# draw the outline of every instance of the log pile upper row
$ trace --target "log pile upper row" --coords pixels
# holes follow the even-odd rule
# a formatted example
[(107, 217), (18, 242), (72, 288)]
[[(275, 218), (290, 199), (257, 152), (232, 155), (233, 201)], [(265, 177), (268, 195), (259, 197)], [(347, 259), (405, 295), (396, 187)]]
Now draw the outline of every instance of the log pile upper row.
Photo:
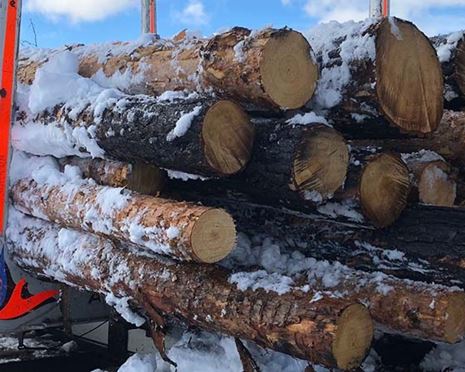
[[(460, 111), (465, 91), (465, 44), (463, 32), (429, 40), (414, 24), (395, 18), (340, 25), (333, 23), (314, 30), (307, 39), (296, 31), (267, 29), (255, 32), (238, 27), (207, 40), (182, 33), (169, 40), (146, 40), (102, 46), (75, 46), (22, 56), (19, 67), (20, 99), (12, 139), (15, 150), (10, 188), (11, 204), (8, 237), (11, 255), (21, 267), (38, 275), (102, 294), (129, 319), (140, 319), (131, 309), (150, 317), (154, 341), (164, 356), (163, 333), (166, 316), (173, 316), (192, 326), (229, 334), (326, 366), (350, 369), (358, 367), (368, 352), (373, 335), (373, 319), (381, 328), (424, 339), (454, 343), (465, 337), (465, 263), (463, 209), (457, 206), (465, 199), (465, 112)], [(290, 268), (280, 272), (256, 262), (231, 264), (243, 233), (267, 236), (280, 241), (281, 249), (305, 255), (306, 270)]]

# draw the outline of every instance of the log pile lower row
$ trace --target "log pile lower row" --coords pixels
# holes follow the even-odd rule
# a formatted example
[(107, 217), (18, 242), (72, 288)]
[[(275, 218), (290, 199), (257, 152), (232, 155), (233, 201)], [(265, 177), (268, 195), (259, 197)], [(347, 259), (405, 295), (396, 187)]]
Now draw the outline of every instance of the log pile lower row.
[[(156, 346), (164, 354), (163, 333), (166, 317), (175, 317), (188, 325), (231, 335), (332, 368), (353, 369), (360, 365), (370, 349), (374, 328), (434, 341), (454, 343), (465, 337), (465, 283), (464, 210), (455, 206), (465, 199), (465, 113), (444, 110), (444, 79), (460, 98), (463, 41), (457, 36), (433, 41), (438, 51), (449, 47), (451, 69), (439, 60), (431, 41), (411, 23), (393, 18), (342, 25), (330, 24), (312, 32), (308, 43), (301, 34), (287, 29), (253, 32), (238, 27), (209, 39), (193, 38), (183, 33), (170, 40), (96, 47), (76, 46), (21, 58), (19, 76), (30, 102), (19, 107), (12, 137), (16, 151), (10, 183), (11, 206), (8, 239), (11, 255), (21, 267), (37, 275), (102, 294), (130, 319), (146, 316)], [(90, 88), (91, 96), (56, 100), (46, 108), (34, 103), (34, 93), (44, 88), (51, 66), (59, 70), (60, 59), (75, 59), (76, 70), (62, 75)], [(233, 260), (243, 233), (276, 240), (279, 248), (266, 247), (263, 261)], [(269, 261), (291, 256), (299, 251), (306, 268), (269, 266)]]

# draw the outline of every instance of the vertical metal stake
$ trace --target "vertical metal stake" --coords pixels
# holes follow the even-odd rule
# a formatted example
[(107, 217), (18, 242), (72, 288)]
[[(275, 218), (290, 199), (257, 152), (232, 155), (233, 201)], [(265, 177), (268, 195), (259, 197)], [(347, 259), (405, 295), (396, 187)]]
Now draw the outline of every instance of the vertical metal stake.
[(158, 30), (157, 29), (157, 13), (156, 0), (141, 0), (141, 13), (142, 33), (148, 33), (157, 34)]

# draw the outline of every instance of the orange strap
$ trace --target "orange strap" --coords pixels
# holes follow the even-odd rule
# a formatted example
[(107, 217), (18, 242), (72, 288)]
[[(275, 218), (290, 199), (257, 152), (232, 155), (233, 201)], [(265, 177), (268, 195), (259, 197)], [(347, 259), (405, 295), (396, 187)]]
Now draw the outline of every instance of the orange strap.
[(21, 0), (4, 0), (7, 4), (6, 13), (6, 23), (3, 48), (3, 57), (1, 61), (2, 69), (0, 91), (0, 236), (4, 235), (5, 219), (6, 212), (5, 208), (7, 193), (7, 172), (9, 156), (9, 148), (10, 128), (12, 119), (15, 82), (15, 73), (16, 65), (18, 29), (19, 22), (18, 21), (21, 3)]

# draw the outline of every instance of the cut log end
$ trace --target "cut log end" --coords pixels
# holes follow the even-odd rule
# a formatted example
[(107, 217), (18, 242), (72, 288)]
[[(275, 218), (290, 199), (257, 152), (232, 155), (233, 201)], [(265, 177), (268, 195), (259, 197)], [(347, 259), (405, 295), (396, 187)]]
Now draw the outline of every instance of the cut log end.
[(210, 166), (217, 172), (222, 175), (231, 175), (237, 173), (245, 167), (251, 156), (254, 139), (254, 130), (252, 125), (248, 116), (242, 108), (236, 104), (230, 101), (223, 100), (216, 103), (209, 109), (205, 117), (202, 132), (205, 156)]
[(309, 127), (301, 141), (297, 149), (294, 161), (293, 170), (293, 187), (305, 198), (307, 193), (318, 193), (324, 199), (332, 196), (343, 184), (345, 180), (349, 163), (349, 152), (348, 147), (344, 139), (338, 132), (331, 128), (321, 125)]
[(293, 31), (280, 31), (275, 34), (267, 43), (263, 51), (263, 56), (260, 68), (262, 79), (262, 84), (265, 91), (279, 108), (297, 109), (305, 105), (312, 97), (316, 88), (319, 73), (317, 65), (313, 60), (311, 56), (311, 48), (308, 42), (300, 33)]
[(436, 161), (427, 165), (422, 172), (418, 183), (419, 199), (422, 203), (435, 206), (452, 207), (454, 204), (456, 199), (457, 185), (454, 179), (450, 175), (450, 169), (448, 165), (442, 161)]
[(447, 318), (445, 328), (445, 337), (446, 341), (450, 343), (454, 343), (458, 342), (462, 340), (465, 334), (465, 294), (461, 293), (451, 295), (447, 309)]
[(337, 322), (337, 329), (335, 339), (332, 347), (334, 359), (336, 359), (338, 368), (345, 370), (350, 370), (359, 367), (369, 351), (373, 337), (374, 329), (372, 319), (367, 309), (363, 306), (359, 304), (355, 304), (344, 310)]
[(387, 227), (396, 221), (406, 206), (410, 190), (410, 182), (409, 171), (406, 165), (397, 154), (384, 153), (376, 156), (368, 162), (362, 173), (360, 183), (360, 202), (365, 215), (376, 227), (381, 228)]
[(444, 85), (441, 67), (434, 49), (427, 37), (410, 22), (397, 19), (385, 20), (382, 23), (379, 30), (376, 45), (376, 65), (377, 83), (376, 87), (380, 108), (390, 122), (405, 132), (423, 134), (435, 131), (439, 125), (443, 112), (443, 93)]
[(201, 215), (196, 222), (193, 228), (191, 236), (191, 241), (192, 249), (199, 262), (206, 263), (215, 263), (225, 258), (232, 250), (236, 242), (236, 232), (234, 220), (228, 213), (220, 209), (210, 209)]
[(459, 42), (457, 49), (456, 62), (456, 80), (460, 90), (463, 96), (465, 97), (465, 39), (461, 39), (463, 40)]
[(128, 189), (135, 191), (142, 194), (151, 195), (158, 195), (162, 189), (164, 185), (166, 178), (165, 172), (159, 168), (155, 166), (148, 164), (140, 162), (132, 165), (132, 170), (128, 176), (127, 185)]

